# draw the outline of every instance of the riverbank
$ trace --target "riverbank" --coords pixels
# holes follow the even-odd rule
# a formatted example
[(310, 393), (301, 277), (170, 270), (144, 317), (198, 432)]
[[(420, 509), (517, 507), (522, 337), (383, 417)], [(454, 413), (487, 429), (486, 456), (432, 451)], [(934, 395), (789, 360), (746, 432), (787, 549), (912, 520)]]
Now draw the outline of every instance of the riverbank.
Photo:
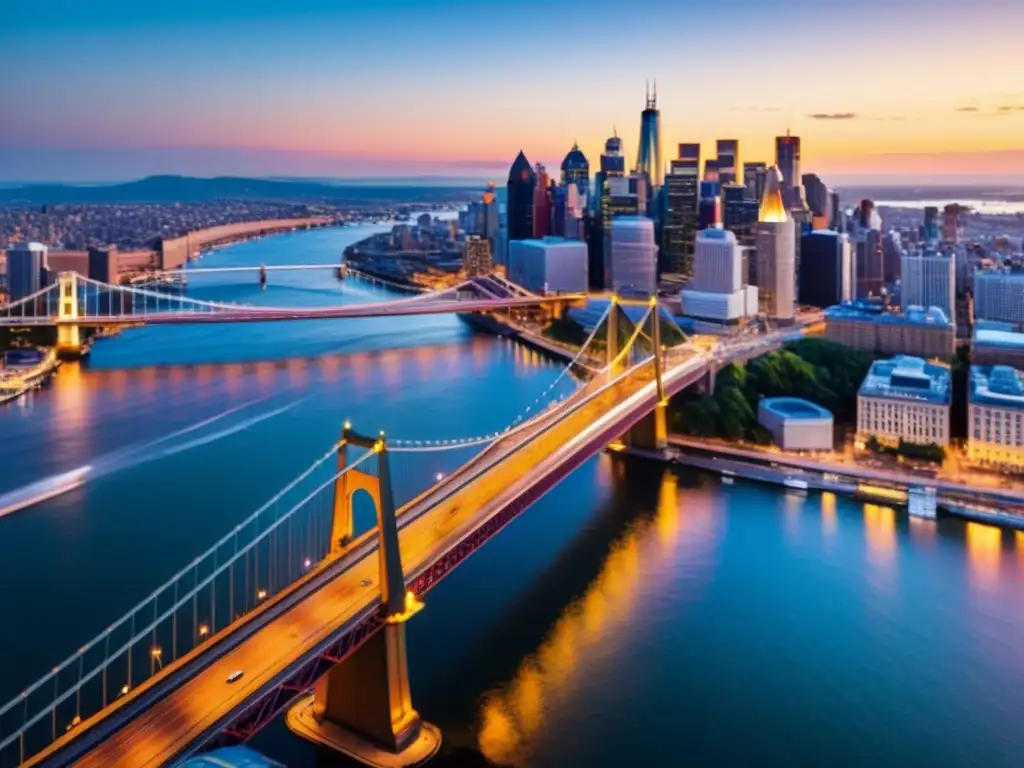
[[(883, 505), (906, 507), (911, 488), (936, 487), (939, 509), (951, 516), (1024, 531), (1024, 507), (1009, 505), (1020, 502), (1014, 493), (998, 494), (947, 483), (937, 483), (913, 476), (840, 466), (825, 465), (779, 454), (766, 455), (727, 449), (714, 445), (704, 445), (680, 438), (669, 438), (670, 448), (663, 452), (624, 448), (617, 449), (629, 455), (653, 461), (675, 465), (682, 465), (713, 472), (722, 476), (724, 482), (745, 479), (795, 490), (829, 492)], [(1004, 507), (986, 506), (984, 502)]]

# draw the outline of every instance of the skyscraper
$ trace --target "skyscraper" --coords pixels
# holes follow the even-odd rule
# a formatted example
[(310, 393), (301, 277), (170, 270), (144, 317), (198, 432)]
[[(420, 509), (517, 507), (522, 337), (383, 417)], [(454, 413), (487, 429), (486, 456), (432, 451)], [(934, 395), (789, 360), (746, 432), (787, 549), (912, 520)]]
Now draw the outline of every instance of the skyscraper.
[(960, 220), (960, 215), (963, 209), (958, 203), (951, 203), (944, 206), (943, 212), (942, 233), (942, 240), (947, 243), (956, 244), (960, 242), (963, 230)]
[(938, 218), (939, 218), (938, 206), (927, 206), (924, 210), (924, 222), (922, 238), (926, 243), (938, 243), (940, 234)]
[(537, 179), (529, 162), (521, 150), (511, 167), (507, 184), (507, 228), (509, 240), (520, 240), (532, 238), (534, 230), (534, 195)]
[(772, 168), (767, 172), (765, 192), (760, 206), (756, 237), (758, 293), (762, 309), (771, 319), (790, 320), (794, 317), (796, 277), (795, 273), (796, 261), (795, 224), (788, 215), (782, 194), (782, 179), (778, 169)]
[(649, 89), (646, 95), (646, 106), (641, 115), (640, 137), (636, 167), (636, 172), (640, 174), (646, 174), (654, 190), (659, 190), (663, 182), (663, 170), (661, 154), (660, 133), (660, 113), (657, 107), (657, 92), (655, 83), (653, 93)]
[(605, 286), (616, 292), (654, 294), (656, 289), (657, 248), (654, 238), (654, 222), (649, 218), (638, 216), (623, 216), (613, 219), (609, 240), (610, 246), (605, 266), (606, 271)]
[(492, 271), (492, 254), (489, 243), (486, 239), (478, 236), (471, 236), (466, 238), (463, 253), (463, 268), (467, 277), (486, 275)]
[(781, 188), (783, 200), (787, 210), (801, 206), (803, 199), (800, 188), (801, 181), (800, 168), (800, 138), (791, 136), (787, 130), (786, 136), (776, 137), (776, 165), (781, 177)]
[(804, 189), (807, 204), (810, 210), (815, 217), (829, 216), (830, 197), (828, 188), (816, 174), (804, 174), (801, 178)]
[(759, 204), (746, 198), (746, 189), (742, 184), (726, 184), (721, 187), (722, 211), (722, 224), (723, 228), (733, 232), (741, 246), (754, 245), (754, 235), (759, 212)]
[(901, 268), (901, 304), (905, 311), (911, 306), (919, 306), (924, 308), (937, 307), (943, 310), (948, 318), (955, 318), (956, 305), (955, 290), (955, 260), (950, 256), (933, 251), (923, 252), (903, 254)]
[(829, 230), (819, 230), (802, 236), (798, 300), (801, 305), (820, 307), (830, 307), (852, 298), (852, 254), (848, 235)]
[(742, 250), (732, 232), (719, 229), (708, 229), (698, 233), (696, 240), (693, 278), (680, 295), (683, 312), (687, 315), (717, 322), (732, 323), (740, 321), (757, 313), (757, 288), (744, 284), (742, 261)]
[(735, 183), (738, 178), (739, 142), (735, 139), (718, 139), (717, 144), (718, 181), (723, 185)]
[(764, 192), (765, 177), (767, 169), (766, 163), (760, 162), (749, 162), (743, 164), (743, 183), (746, 189), (747, 199), (754, 201), (759, 204)]
[(47, 246), (36, 242), (21, 242), (6, 250), (9, 301), (17, 301), (40, 291), (43, 286), (42, 271), (47, 268)]
[(588, 194), (590, 181), (589, 163), (586, 157), (579, 148), (578, 144), (574, 142), (573, 147), (565, 157), (561, 165), (561, 183), (564, 187), (574, 183), (581, 193)]
[(857, 233), (856, 246), (856, 275), (857, 279), (856, 298), (860, 299), (881, 296), (884, 286), (884, 277), (882, 234), (878, 229), (862, 229)]
[(535, 167), (535, 173), (536, 181), (534, 189), (533, 237), (540, 238), (551, 235), (551, 180), (543, 164), (537, 163)]
[(721, 202), (719, 185), (717, 181), (702, 181), (699, 186), (700, 190), (700, 195), (698, 211), (698, 230), (704, 230), (710, 228), (718, 228), (721, 224)]
[(700, 143), (685, 143), (678, 146), (678, 158), (670, 162), (669, 173), (665, 180), (666, 208), (666, 218), (662, 233), (661, 272), (689, 277), (692, 272), (692, 259), (694, 251), (694, 240), (698, 227), (699, 183), (700, 167)]

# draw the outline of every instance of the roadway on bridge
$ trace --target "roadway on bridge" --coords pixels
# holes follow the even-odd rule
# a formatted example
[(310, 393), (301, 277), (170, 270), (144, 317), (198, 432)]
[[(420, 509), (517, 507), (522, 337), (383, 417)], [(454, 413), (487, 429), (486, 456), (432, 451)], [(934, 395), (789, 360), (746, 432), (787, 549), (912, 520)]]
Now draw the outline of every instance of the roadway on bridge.
[[(167, 694), (148, 709), (130, 717), (128, 702), (124, 702), (123, 713), (109, 712), (113, 732), (76, 764), (93, 768), (108, 768), (115, 765), (153, 766), (166, 764), (201, 743), (249, 700), (301, 658), (312, 654), (339, 630), (361, 619), (380, 604), (378, 557), (375, 548), (349, 553), (323, 567), (338, 574), (321, 587), (313, 578), (279, 598), (289, 607), (200, 671), (172, 685)], [(544, 478), (580, 457), (581, 450), (592, 456), (603, 444), (594, 439), (650, 410), (657, 398), (652, 363), (640, 364), (607, 388), (592, 383), (584, 391), (493, 445), (435, 489), (401, 511), (400, 545), (407, 582), (412, 580), (458, 542)], [(679, 390), (704, 370), (706, 359), (699, 356), (684, 356), (664, 378), (669, 392)], [(68, 742), (66, 736), (30, 765), (52, 755)], [(226, 682), (228, 675), (242, 669), (245, 675), (233, 685)], [(87, 722), (78, 729), (79, 736), (89, 736), (82, 730), (103, 724)]]

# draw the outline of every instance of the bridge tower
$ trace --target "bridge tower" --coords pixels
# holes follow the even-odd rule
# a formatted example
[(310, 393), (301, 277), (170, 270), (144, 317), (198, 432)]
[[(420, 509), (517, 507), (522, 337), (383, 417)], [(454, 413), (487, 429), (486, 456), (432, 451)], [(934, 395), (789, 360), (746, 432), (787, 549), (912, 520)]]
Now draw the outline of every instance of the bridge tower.
[(667, 448), (667, 411), (668, 399), (664, 388), (663, 373), (664, 366), (660, 316), (656, 296), (651, 296), (649, 303), (650, 308), (645, 325), (653, 352), (653, 364), (657, 388), (657, 401), (653, 410), (627, 432), (624, 441), (628, 447), (646, 450), (661, 451)]
[(76, 322), (79, 318), (78, 288), (77, 273), (68, 271), (58, 273), (57, 354), (62, 357), (73, 358), (81, 356), (83, 351), (80, 328)]
[(412, 705), (407, 663), (405, 622), (423, 607), (411, 592), (406, 594), (387, 448), (383, 432), (376, 439), (357, 435), (346, 421), (339, 446), (339, 470), (346, 465), (349, 445), (374, 452), (378, 471), (375, 477), (356, 466), (336, 480), (331, 552), (340, 553), (353, 536), (352, 497), (357, 490), (367, 490), (376, 505), (381, 610), (386, 625), (316, 683), (313, 696), (301, 700), (287, 713), (286, 724), (297, 735), (338, 751), (368, 766), (416, 766), (433, 756), (441, 746), (440, 730), (422, 720)]

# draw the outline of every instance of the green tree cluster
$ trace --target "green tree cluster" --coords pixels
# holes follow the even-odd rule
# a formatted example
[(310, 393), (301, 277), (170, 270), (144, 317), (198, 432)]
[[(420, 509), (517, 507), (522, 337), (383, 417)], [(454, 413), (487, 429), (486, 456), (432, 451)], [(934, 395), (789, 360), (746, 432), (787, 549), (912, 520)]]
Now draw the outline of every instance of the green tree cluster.
[(672, 429), (697, 436), (747, 440), (764, 444), (770, 442), (770, 435), (757, 422), (757, 409), (760, 398), (785, 396), (802, 398), (818, 404), (831, 411), (837, 425), (855, 421), (857, 391), (872, 362), (872, 358), (864, 353), (824, 339), (807, 338), (751, 361), (744, 366), (729, 364), (718, 372), (713, 395), (699, 395), (685, 392), (673, 400), (670, 412)]

